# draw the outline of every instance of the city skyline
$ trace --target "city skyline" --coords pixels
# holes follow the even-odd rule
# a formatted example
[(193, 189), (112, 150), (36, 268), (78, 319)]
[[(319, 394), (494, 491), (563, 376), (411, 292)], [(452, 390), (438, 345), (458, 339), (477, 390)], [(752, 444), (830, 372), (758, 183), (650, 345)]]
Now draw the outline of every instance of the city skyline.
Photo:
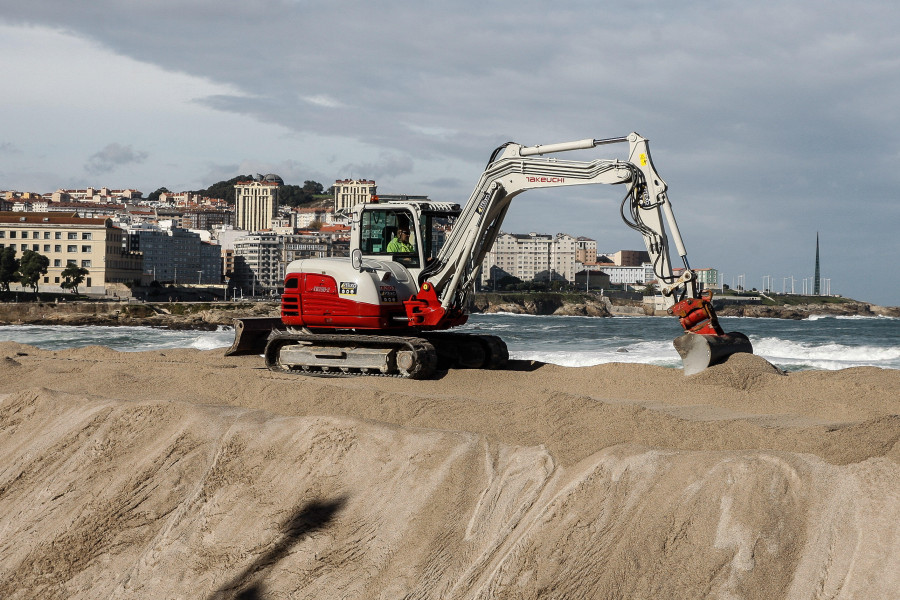
[[(782, 283), (779, 291), (777, 282), (780, 278), (769, 275), (761, 275), (761, 285), (751, 281), (747, 281), (746, 274), (732, 275), (730, 283), (726, 274), (714, 264), (692, 265), (695, 270), (713, 269), (717, 271), (719, 282), (733, 289), (748, 291), (759, 291), (763, 293), (831, 296), (831, 278), (823, 278), (820, 274), (819, 235), (817, 232), (815, 244), (815, 263), (813, 276), (797, 277), (792, 274), (780, 277)], [(62, 192), (89, 192), (94, 189), (100, 194), (110, 194), (112, 198), (119, 194), (133, 195), (135, 200), (122, 196), (122, 202), (132, 201), (138, 203), (149, 201), (143, 197), (143, 191), (135, 188), (127, 188), (117, 191), (106, 187), (89, 187), (82, 189), (60, 189), (53, 193), (47, 192), (40, 195), (46, 199), (52, 196), (56, 197)], [(244, 187), (276, 182), (280, 185), (284, 183), (279, 176), (271, 174), (260, 178), (260, 182), (240, 182), (235, 185), (236, 199), (244, 198), (247, 192)], [(552, 232), (540, 231), (531, 233), (540, 236), (570, 236), (595, 242), (597, 241), (579, 232)], [(164, 202), (163, 197), (182, 200), (188, 197), (188, 192), (172, 192), (161, 196), (159, 202)], [(597, 258), (618, 252), (607, 248), (598, 251)], [(503, 230), (503, 233), (528, 236), (523, 232), (515, 232)], [(233, 207), (236, 220), (240, 220), (236, 202)], [(357, 183), (350, 180), (337, 180), (336, 184)], [(377, 183), (371, 179), (361, 182), (372, 186)], [(294, 207), (294, 210), (305, 208), (309, 210), (322, 210), (322, 208)], [(222, 201), (214, 198), (207, 198), (217, 203)], [(852, 294), (845, 294), (849, 297), (860, 299)], [(30, 195), (39, 194), (38, 192), (25, 192)], [(822, 283), (826, 286), (824, 290), (819, 290)], [(236, 224), (235, 229), (245, 229)], [(252, 228), (247, 231), (261, 231)], [(335, 200), (329, 210), (333, 210)], [(627, 250), (621, 247), (618, 251)], [(681, 268), (676, 264), (675, 269)], [(287, 206), (280, 207), (287, 210)], [(82, 199), (82, 204), (87, 201)], [(274, 208), (274, 203), (269, 210)]]
[[(692, 266), (715, 263), (759, 286), (766, 275), (811, 275), (810, 238), (821, 232), (823, 277), (832, 279), (832, 291), (884, 305), (900, 305), (900, 283), (886, 276), (900, 248), (893, 224), (900, 222), (894, 161), (900, 153), (900, 130), (893, 107), (900, 88), (899, 40), (894, 33), (900, 21), (900, 5), (864, 0), (856, 10), (815, 2), (732, 4), (646, 2), (628, 7), (628, 18), (612, 18), (607, 6), (580, 1), (551, 6), (527, 0), (514, 8), (495, 3), (274, 3), (268, 4), (179, 2), (174, 8), (103, 0), (87, 5), (48, 0), (24, 4), (2, 0), (0, 75), (8, 85), (0, 113), (0, 188), (27, 190), (79, 187), (102, 178), (111, 188), (194, 190), (245, 173), (277, 173), (289, 181), (371, 178), (387, 193), (425, 194), (438, 201), (465, 203), (493, 149), (508, 140), (530, 145), (640, 133), (651, 141), (654, 163), (666, 182)], [(505, 229), (578, 231), (616, 247), (635, 247), (641, 240), (617, 219), (622, 190), (529, 192), (514, 200)], [(623, 158), (624, 148), (609, 146), (584, 158)]]

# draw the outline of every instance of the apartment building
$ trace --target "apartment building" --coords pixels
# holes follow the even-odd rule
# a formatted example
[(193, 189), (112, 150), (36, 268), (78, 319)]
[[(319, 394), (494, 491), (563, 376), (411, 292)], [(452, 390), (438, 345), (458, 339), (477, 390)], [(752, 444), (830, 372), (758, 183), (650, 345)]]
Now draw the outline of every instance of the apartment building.
[(130, 200), (134, 200), (142, 198), (142, 192), (132, 189), (127, 189), (121, 190), (104, 187), (98, 188), (89, 187), (82, 189), (60, 189), (50, 195), (49, 200), (56, 203), (63, 202), (85, 202), (108, 203), (121, 203), (123, 199)]
[(187, 210), (179, 216), (180, 227), (184, 229), (194, 229), (211, 230), (218, 226), (233, 224), (234, 216), (233, 210), (222, 208), (197, 208)]
[(104, 294), (112, 289), (121, 290), (124, 284), (130, 284), (141, 279), (142, 256), (123, 247), (125, 234), (123, 230), (113, 225), (111, 219), (82, 218), (75, 215), (58, 215), (50, 213), (0, 212), (0, 248), (13, 247), (19, 257), (26, 250), (32, 250), (49, 258), (48, 272), (38, 284), (42, 291), (65, 291), (59, 286), (63, 279), (60, 274), (70, 262), (89, 270), (80, 291), (92, 294)]
[(482, 284), (487, 284), (492, 277), (500, 279), (509, 275), (525, 281), (541, 281), (560, 280), (572, 282), (575, 278), (578, 243), (577, 238), (566, 234), (549, 235), (531, 232), (527, 234), (500, 233), (492, 248), (485, 257), (482, 272)]
[(642, 285), (656, 279), (653, 273), (652, 263), (645, 263), (642, 265), (635, 266), (605, 265), (602, 268), (602, 272), (608, 275), (611, 284), (618, 285)]
[(252, 181), (236, 182), (235, 187), (235, 204), (234, 225), (236, 229), (252, 231), (263, 231), (272, 229), (272, 221), (278, 217), (279, 199), (279, 189), (284, 183), (278, 175), (270, 174)]
[(343, 180), (336, 180), (333, 187), (334, 193), (334, 207), (335, 211), (339, 211), (348, 209), (356, 204), (371, 201), (372, 196), (375, 196), (377, 188), (374, 180), (360, 179), (345, 179)]
[(280, 292), (285, 277), (287, 265), (294, 260), (340, 256), (345, 257), (349, 255), (349, 228), (341, 226), (328, 226), (315, 233), (289, 234), (280, 234), (273, 232), (249, 233), (235, 239), (233, 243), (233, 250), (225, 250), (224, 259), (230, 267), (231, 276), (230, 285), (242, 289), (245, 294), (266, 295)]
[[(718, 269), (712, 268), (701, 268), (699, 269), (693, 269), (702, 290), (703, 289), (722, 289), (723, 285), (723, 282)], [(672, 270), (676, 276), (680, 276), (684, 270), (683, 268), (676, 268)]]
[(147, 226), (143, 227), (131, 227), (126, 230), (126, 238), (123, 242), (130, 251), (142, 254), (142, 271), (148, 280), (162, 283), (181, 284), (216, 285), (222, 282), (223, 267), (221, 249), (218, 245), (203, 241), (199, 234), (178, 228), (163, 229)]
[(252, 233), (234, 240), (233, 261), (234, 265), (231, 280), (233, 286), (243, 289), (247, 293), (253, 295), (274, 295), (283, 284), (284, 272), (284, 266), (281, 262), (281, 251), (280, 236), (272, 232)]
[(618, 251), (601, 254), (601, 259), (604, 255), (608, 261), (618, 266), (637, 267), (650, 261), (649, 253), (645, 250), (620, 250)]
[(583, 264), (592, 264), (597, 262), (597, 241), (590, 238), (580, 236), (576, 238), (576, 262)]
[(306, 229), (316, 222), (322, 225), (328, 225), (341, 224), (347, 221), (346, 217), (340, 218), (335, 217), (335, 210), (330, 207), (297, 207), (291, 213), (291, 226), (296, 229)]

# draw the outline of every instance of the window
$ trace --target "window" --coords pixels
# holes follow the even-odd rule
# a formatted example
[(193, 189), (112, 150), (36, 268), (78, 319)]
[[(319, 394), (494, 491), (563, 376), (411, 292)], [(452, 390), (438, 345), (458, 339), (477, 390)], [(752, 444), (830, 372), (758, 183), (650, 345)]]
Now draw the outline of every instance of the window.
[(27, 239), (28, 237), (28, 232), (26, 231), (22, 231), (21, 234), (21, 238), (23, 239)]
[(60, 267), (61, 265), (61, 259), (54, 259), (53, 264), (54, 267)]
[(10, 237), (11, 239), (15, 239), (17, 236), (17, 232), (15, 231), (10, 231)]
[(75, 240), (78, 239), (78, 235), (77, 232), (68, 232), (67, 234), (67, 238), (71, 240)]
[(81, 238), (83, 240), (91, 240), (92, 238), (92, 233), (87, 232), (83, 232)]
[(92, 250), (92, 249), (91, 245), (82, 245), (81, 249), (83, 253), (84, 252), (91, 252)]
[(47, 231), (45, 231), (43, 235), (43, 238), (46, 239), (51, 239), (51, 232)]
[(55, 277), (54, 279), (54, 283), (60, 283), (60, 279), (59, 277)]
[(77, 245), (68, 245), (67, 248), (67, 252), (76, 252), (79, 250), (78, 249)]
[(33, 244), (32, 246), (32, 250), (36, 252), (40, 251), (39, 250), (40, 245), (38, 244)]
[(36, 231), (35, 231), (33, 232), (32, 233), (32, 238), (35, 239), (40, 239), (40, 232)]
[(61, 232), (55, 232), (54, 238), (57, 239), (61, 239)]
[(57, 252), (61, 252), (62, 250), (62, 246), (60, 245), (55, 245), (54, 247), (54, 251)]
[(5, 238), (6, 236), (6, 232), (4, 231), (0, 231), (0, 239)]
[(84, 268), (91, 268), (91, 260), (82, 260), (81, 262), (81, 266)]
[(45, 252), (49, 252), (51, 251), (51, 247), (49, 244), (45, 244), (43, 247), (43, 251)]

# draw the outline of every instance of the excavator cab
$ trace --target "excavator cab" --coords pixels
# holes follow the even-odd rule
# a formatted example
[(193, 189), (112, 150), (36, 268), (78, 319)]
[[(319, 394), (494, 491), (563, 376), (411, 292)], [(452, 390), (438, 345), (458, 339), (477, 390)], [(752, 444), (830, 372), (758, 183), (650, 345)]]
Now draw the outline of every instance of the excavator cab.
[[(380, 260), (387, 258), (411, 270), (419, 270), (433, 260), (442, 248), (460, 211), (458, 205), (447, 205), (435, 203), (387, 203), (364, 205), (357, 217), (359, 242), (350, 245), (361, 249), (363, 256)], [(410, 232), (408, 243), (414, 247), (411, 252), (391, 252), (388, 247), (397, 236), (399, 231), (405, 229)]]

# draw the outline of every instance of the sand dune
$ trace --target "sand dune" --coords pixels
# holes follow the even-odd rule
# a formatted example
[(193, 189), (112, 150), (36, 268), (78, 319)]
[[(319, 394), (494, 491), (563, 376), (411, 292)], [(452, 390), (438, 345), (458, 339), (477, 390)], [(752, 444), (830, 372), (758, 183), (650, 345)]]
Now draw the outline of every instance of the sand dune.
[(3, 342), (0, 355), (0, 598), (896, 598), (900, 584), (900, 372), (868, 368), (783, 375), (762, 359), (743, 354), (691, 378), (668, 368), (621, 364), (571, 368), (520, 362), (499, 372), (452, 371), (436, 381), (405, 381), (389, 378), (326, 379), (270, 373), (257, 357), (222, 358), (220, 350), (120, 353), (99, 347), (54, 352)]

